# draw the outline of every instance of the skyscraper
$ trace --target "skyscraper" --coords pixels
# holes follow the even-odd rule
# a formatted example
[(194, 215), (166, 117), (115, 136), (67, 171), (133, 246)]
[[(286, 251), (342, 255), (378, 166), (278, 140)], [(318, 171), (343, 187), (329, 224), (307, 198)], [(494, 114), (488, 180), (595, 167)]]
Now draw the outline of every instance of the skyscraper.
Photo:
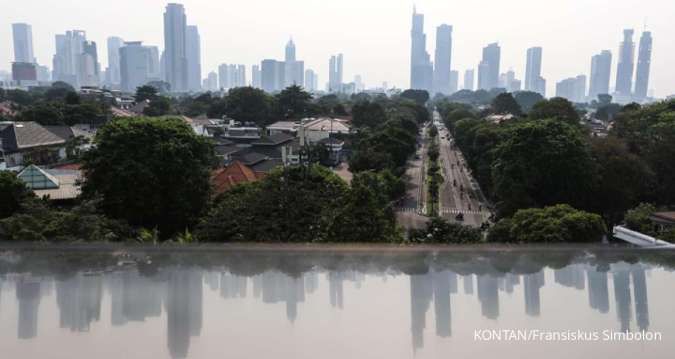
[(100, 80), (99, 73), (100, 75), (100, 65), (98, 61), (97, 46), (95, 41), (85, 41), (82, 45), (82, 52), (79, 57), (78, 66), (79, 70), (78, 75), (78, 81), (80, 86), (93, 87), (98, 87)]
[(556, 84), (556, 96), (568, 99), (569, 101), (578, 103), (585, 102), (586, 98), (586, 75), (580, 75), (573, 78), (568, 78), (561, 81)]
[(636, 100), (641, 101), (647, 97), (648, 92), (651, 62), (652, 40), (651, 32), (647, 31), (644, 31), (640, 39), (635, 84), (635, 96)]
[(121, 85), (120, 52), (120, 48), (124, 46), (124, 42), (122, 38), (116, 37), (109, 37), (107, 40), (108, 62), (108, 66), (106, 70), (106, 83), (110, 85), (117, 86)]
[(433, 81), (433, 89), (434, 93), (439, 93), (448, 95), (456, 91), (456, 85), (454, 91), (453, 91), (451, 83), (451, 65), (452, 43), (452, 26), (444, 24), (437, 27), (434, 70)]
[(77, 30), (68, 31), (64, 34), (57, 34), (55, 37), (56, 52), (53, 58), (53, 80), (66, 82), (75, 87), (80, 87), (80, 62), (86, 40), (86, 36), (85, 31)]
[(296, 47), (292, 39), (290, 39), (285, 48), (285, 72), (284, 76), (285, 80), (284, 87), (288, 87), (293, 85), (304, 86), (304, 61), (298, 61), (296, 57)]
[(261, 78), (260, 65), (253, 65), (251, 71), (251, 86), (255, 88), (261, 88)]
[(285, 66), (283, 62), (271, 59), (266, 59), (261, 62), (261, 86), (263, 90), (269, 93), (276, 92), (280, 90), (284, 83), (283, 79), (284, 79)]
[(609, 50), (604, 50), (592, 57), (589, 85), (589, 99), (592, 100), (597, 99), (597, 96), (601, 94), (609, 94), (610, 75), (611, 71), (612, 55)]
[(525, 90), (539, 93), (543, 96), (545, 96), (546, 88), (546, 81), (541, 75), (543, 49), (540, 47), (532, 47), (527, 50), (527, 58), (525, 74)]
[(458, 71), (452, 70), (450, 73), (450, 90), (447, 94), (452, 94), (458, 91), (459, 81), (459, 75)]
[(329, 63), (329, 85), (328, 92), (335, 93), (342, 92), (343, 82), (343, 54), (339, 54), (331, 57)]
[(463, 89), (473, 91), (474, 89), (475, 77), (474, 73), (475, 73), (474, 69), (467, 69), (464, 74), (464, 78)]
[(483, 49), (483, 54), (481, 63), (479, 64), (478, 77), (479, 89), (489, 90), (498, 87), (499, 83), (500, 67), (500, 60), (501, 50), (498, 43), (492, 43)]
[(310, 92), (312, 92), (317, 91), (318, 87), (318, 75), (311, 69), (307, 69), (305, 72), (305, 89)]
[(623, 42), (620, 45), (617, 71), (616, 86), (616, 92), (623, 101), (621, 102), (628, 102), (630, 101), (632, 86), (632, 79), (634, 67), (634, 54), (635, 46), (633, 40), (634, 29), (625, 29)]
[(146, 84), (151, 81), (159, 80), (160, 74), (158, 48), (149, 46), (143, 46), (142, 42), (137, 41), (135, 42), (127, 42), (119, 49), (120, 65), (120, 87), (122, 91), (130, 93), (135, 92), (137, 88)]
[(188, 78), (187, 74), (188, 70), (188, 65), (186, 49), (186, 34), (187, 30), (185, 10), (182, 4), (169, 3), (166, 7), (164, 15), (164, 64), (166, 80), (170, 85), (173, 92), (182, 92), (187, 90), (187, 86)]
[(414, 7), (412, 18), (411, 43), (411, 53), (410, 88), (423, 90), (432, 91), (433, 73), (433, 66), (430, 60), (430, 56), (426, 49), (426, 35), (424, 32), (424, 14), (418, 14)]
[(31, 25), (23, 23), (12, 24), (15, 61), (21, 63), (36, 63), (34, 56), (33, 49), (32, 28)]
[(197, 26), (186, 26), (186, 41), (187, 75), (187, 89), (190, 91), (196, 92), (201, 90), (201, 47), (199, 31)]

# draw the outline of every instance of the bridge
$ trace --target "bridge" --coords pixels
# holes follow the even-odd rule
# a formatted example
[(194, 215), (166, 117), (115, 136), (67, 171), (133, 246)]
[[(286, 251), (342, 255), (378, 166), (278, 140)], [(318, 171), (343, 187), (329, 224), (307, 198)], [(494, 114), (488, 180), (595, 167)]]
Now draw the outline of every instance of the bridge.
[(616, 238), (640, 247), (649, 248), (656, 248), (663, 249), (661, 248), (675, 249), (675, 245), (670, 243), (626, 228), (622, 226), (615, 226), (613, 229), (613, 236)]

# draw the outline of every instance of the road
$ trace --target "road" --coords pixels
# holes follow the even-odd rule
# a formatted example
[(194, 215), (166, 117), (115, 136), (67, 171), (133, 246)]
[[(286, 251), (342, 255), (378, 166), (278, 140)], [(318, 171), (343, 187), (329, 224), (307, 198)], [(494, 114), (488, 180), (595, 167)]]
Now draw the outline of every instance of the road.
[[(478, 227), (487, 220), (490, 216), (486, 202), (476, 181), (472, 177), (461, 153), (453, 144), (453, 139), (449, 132), (440, 122), (440, 115), (435, 111), (434, 121), (439, 129), (440, 160), (444, 182), (440, 189), (440, 215), (449, 220), (463, 223), (471, 226)], [(464, 221), (458, 221), (457, 216), (461, 213), (464, 217)]]
[(426, 127), (422, 127), (418, 139), (419, 144), (415, 158), (409, 160), (405, 177), (407, 184), (407, 193), (401, 204), (397, 209), (397, 222), (407, 229), (413, 228), (420, 229), (425, 228), (428, 218), (424, 216), (426, 209), (427, 190), (425, 184), (425, 161), (427, 154), (427, 132)]

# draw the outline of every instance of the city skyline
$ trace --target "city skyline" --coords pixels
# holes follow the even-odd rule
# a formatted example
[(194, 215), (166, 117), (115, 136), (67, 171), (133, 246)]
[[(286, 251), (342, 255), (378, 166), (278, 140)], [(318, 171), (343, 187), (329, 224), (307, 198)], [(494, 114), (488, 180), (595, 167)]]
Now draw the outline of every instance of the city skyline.
[[(541, 46), (545, 50), (541, 76), (547, 79), (547, 94), (554, 94), (557, 81), (582, 74), (590, 76), (588, 64), (592, 56), (607, 48), (617, 60), (623, 29), (635, 29), (635, 67), (638, 61), (637, 52), (645, 16), (649, 19), (647, 28), (655, 37), (649, 90), (654, 89), (658, 98), (675, 93), (675, 70), (667, 64), (675, 61), (673, 52), (658, 41), (674, 27), (667, 22), (667, 5), (652, 1), (642, 4), (637, 12), (630, 6), (637, 1), (627, 0), (613, 3), (609, 11), (598, 3), (586, 4), (576, 1), (564, 6), (557, 4), (552, 6), (562, 11), (557, 17), (559, 21), (531, 31), (530, 27), (545, 23), (550, 7), (540, 13), (536, 11), (541, 5), (528, 0), (512, 4), (508, 12), (516, 24), (485, 26), (494, 16), (493, 11), (476, 14), (474, 5), (464, 4), (451, 10), (448, 6), (424, 1), (417, 1), (417, 11), (425, 15), (424, 32), (427, 36), (427, 51), (432, 53), (438, 25), (447, 24), (453, 27), (452, 69), (462, 74), (468, 69), (477, 69), (483, 46), (497, 41), (502, 49), (501, 70), (514, 69), (517, 78), (525, 79), (525, 51), (532, 46)], [(216, 26), (211, 15), (215, 7), (203, 1), (183, 1), (189, 24), (199, 26), (203, 56), (201, 80), (222, 63), (241, 63), (249, 67), (266, 58), (283, 58), (282, 45), (292, 36), (301, 51), (306, 68), (314, 69), (321, 80), (318, 88), (324, 88), (329, 76), (325, 64), (330, 55), (340, 52), (350, 59), (343, 78), (350, 79), (360, 73), (368, 86), (378, 86), (385, 81), (400, 88), (409, 87), (409, 40), (411, 4), (393, 4), (375, 1), (364, 6), (370, 9), (381, 8), (383, 15), (377, 17), (367, 16), (349, 3), (336, 9), (322, 9), (305, 1), (296, 0), (285, 4), (264, 4), (286, 15), (290, 8), (301, 6), (304, 11), (289, 18), (298, 20), (275, 26), (242, 23), (254, 15), (244, 11), (265, 2), (259, 1), (242, 5), (238, 19), (228, 17), (228, 22)], [(8, 7), (0, 6), (10, 23), (26, 23), (33, 26), (33, 41), (37, 63), (50, 65), (54, 52), (53, 35), (73, 29), (81, 29), (87, 32), (87, 39), (98, 44), (100, 68), (105, 69), (109, 65), (104, 45), (108, 37), (118, 36), (124, 39), (142, 41), (149, 46), (163, 45), (162, 14), (167, 2), (159, 1), (148, 4), (134, 4), (135, 13), (143, 13), (142, 17), (126, 12), (127, 23), (123, 26), (110, 26), (104, 21), (94, 21), (99, 15), (93, 13), (85, 20), (67, 16), (50, 16), (48, 21), (43, 21), (45, 14), (52, 14), (52, 7), (41, 2), (40, 6), (51, 11), (37, 12), (31, 10), (32, 0), (28, 0), (20, 6)], [(336, 30), (317, 25), (327, 10), (337, 10), (336, 19), (353, 15), (354, 28), (368, 31)], [(5, 40), (0, 45), (0, 69), (9, 71), (13, 55), (11, 26), (0, 29), (0, 34)], [(612, 17), (604, 17), (602, 27), (595, 26), (593, 32), (583, 31), (581, 24), (591, 17), (612, 12)], [(95, 4), (97, 9), (114, 14), (132, 5), (123, 1), (114, 9), (103, 4)], [(60, 12), (72, 7), (81, 8), (85, 13), (93, 4), (75, 1), (61, 9), (53, 9)], [(540, 15), (537, 19), (529, 19), (517, 12), (525, 7)], [(616, 61), (611, 74), (612, 89), (616, 78)], [(386, 31), (375, 27), (383, 21), (387, 21)], [(495, 12), (506, 5), (494, 2)], [(474, 21), (479, 14), (482, 21)], [(260, 29), (254, 32), (253, 25)], [(560, 33), (562, 25), (566, 31)]]

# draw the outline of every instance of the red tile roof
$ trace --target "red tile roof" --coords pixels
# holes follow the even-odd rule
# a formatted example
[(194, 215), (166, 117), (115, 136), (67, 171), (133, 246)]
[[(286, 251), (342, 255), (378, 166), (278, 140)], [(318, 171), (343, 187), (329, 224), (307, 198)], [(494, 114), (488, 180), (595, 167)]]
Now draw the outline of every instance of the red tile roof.
[(228, 191), (238, 184), (254, 182), (260, 179), (263, 175), (255, 172), (249, 167), (238, 161), (234, 161), (233, 163), (226, 167), (216, 170), (212, 173), (211, 182), (213, 188), (216, 195), (218, 195)]

